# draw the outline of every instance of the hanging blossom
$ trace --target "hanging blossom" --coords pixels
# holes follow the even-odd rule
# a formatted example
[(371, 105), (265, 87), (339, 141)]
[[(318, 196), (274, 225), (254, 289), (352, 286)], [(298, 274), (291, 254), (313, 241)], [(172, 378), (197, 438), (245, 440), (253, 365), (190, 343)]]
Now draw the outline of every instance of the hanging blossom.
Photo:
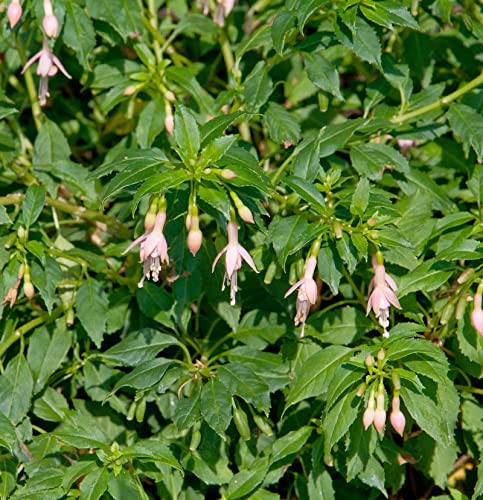
[(286, 293), (284, 297), (286, 298), (298, 288), (298, 293), (296, 303), (296, 314), (294, 319), (295, 327), (302, 323), (302, 329), (300, 337), (304, 337), (305, 323), (311, 308), (316, 302), (318, 294), (318, 290), (317, 285), (313, 277), (317, 262), (317, 257), (313, 255), (310, 255), (306, 262), (304, 274), (303, 278), (295, 283)]
[(370, 282), (368, 292), (370, 293), (367, 305), (367, 314), (369, 314), (371, 307), (384, 330), (383, 337), (390, 337), (387, 329), (389, 325), (389, 310), (390, 304), (399, 309), (401, 307), (396, 295), (397, 286), (393, 278), (386, 273), (383, 261), (382, 255), (379, 251), (373, 260), (373, 264), (375, 275)]
[(40, 79), (38, 95), (40, 105), (43, 106), (47, 103), (47, 99), (50, 95), (48, 91), (48, 81), (49, 77), (56, 76), (58, 69), (69, 79), (73, 78), (65, 69), (61, 62), (52, 52), (49, 47), (46, 39), (44, 39), (42, 43), (42, 49), (33, 56), (26, 64), (22, 72), (23, 73), (35, 62), (38, 60), (38, 64), (36, 73), (40, 76)]
[(167, 242), (164, 236), (163, 231), (166, 220), (166, 210), (164, 205), (156, 214), (153, 226), (151, 222), (151, 212), (146, 215), (145, 224), (146, 232), (130, 244), (123, 253), (123, 255), (139, 244), (140, 246), (140, 257), (143, 264), (143, 276), (139, 282), (137, 287), (142, 288), (146, 278), (155, 282), (159, 281), (159, 275), (163, 264), (167, 266), (169, 262)]
[(224, 27), (224, 23), (225, 19), (230, 13), (234, 9), (235, 0), (217, 0), (217, 4), (216, 9), (214, 15), (214, 22), (221, 27)]
[(238, 227), (236, 221), (230, 221), (227, 226), (228, 240), (228, 244), (219, 252), (214, 261), (212, 267), (212, 272), (214, 272), (215, 267), (222, 255), (225, 254), (225, 272), (222, 287), (222, 291), (224, 290), (227, 283), (230, 285), (230, 301), (231, 305), (235, 305), (236, 301), (236, 292), (238, 291), (237, 280), (237, 272), (241, 267), (243, 259), (255, 272), (259, 273), (252, 258), (245, 248), (238, 243)]
[(11, 28), (13, 29), (17, 24), (20, 20), (22, 15), (22, 7), (19, 0), (12, 0), (12, 1), (9, 5), (7, 11), (7, 15)]

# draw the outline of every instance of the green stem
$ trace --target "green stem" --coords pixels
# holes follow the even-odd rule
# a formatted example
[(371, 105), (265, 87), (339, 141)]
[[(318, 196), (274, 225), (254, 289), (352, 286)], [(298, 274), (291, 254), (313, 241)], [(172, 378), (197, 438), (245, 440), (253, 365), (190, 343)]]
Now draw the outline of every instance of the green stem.
[(455, 385), (456, 389), (461, 390), (459, 391), (467, 392), (475, 394), (483, 395), (483, 389), (476, 388), (469, 386)]
[(280, 167), (277, 169), (272, 178), (272, 183), (275, 185), (282, 174), (287, 167), (291, 162), (295, 155), (295, 150), (287, 157)]
[(391, 119), (392, 123), (400, 124), (418, 117), (426, 113), (448, 105), (463, 95), (482, 84), (483, 84), (483, 70), (479, 76), (475, 78), (450, 94), (439, 99), (431, 103), (407, 113), (399, 116), (396, 116)]
[(28, 322), (13, 332), (0, 346), (0, 358), (7, 351), (10, 346), (14, 344), (17, 340), (21, 339), (25, 334), (39, 326), (45, 323), (49, 323), (60, 317), (67, 308), (63, 303), (62, 305), (53, 310), (51, 314), (45, 313), (38, 317)]

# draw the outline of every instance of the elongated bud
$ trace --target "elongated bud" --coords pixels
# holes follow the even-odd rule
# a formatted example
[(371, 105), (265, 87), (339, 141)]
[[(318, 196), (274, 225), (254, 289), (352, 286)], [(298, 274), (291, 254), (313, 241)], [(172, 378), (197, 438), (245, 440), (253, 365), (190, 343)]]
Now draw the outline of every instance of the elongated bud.
[(201, 439), (201, 434), (200, 430), (197, 429), (193, 431), (193, 432), (191, 440), (189, 447), (190, 451), (195, 451), (198, 447), (200, 443)]
[(11, 28), (13, 29), (19, 21), (22, 15), (22, 8), (18, 0), (13, 0), (11, 4), (9, 6), (7, 11), (7, 15)]
[(401, 436), (403, 436), (404, 429), (406, 421), (404, 415), (400, 410), (400, 400), (398, 396), (394, 396), (392, 402), (392, 411), (390, 416), (390, 420), (391, 424), (397, 433)]
[(366, 383), (364, 382), (362, 382), (359, 386), (357, 391), (356, 394), (358, 397), (362, 397), (366, 389)]
[(365, 363), (368, 368), (373, 366), (375, 361), (372, 355), (370, 354), (368, 354), (365, 359)]
[(235, 406), (233, 413), (233, 419), (236, 427), (242, 439), (246, 441), (250, 439), (251, 434), (246, 413), (242, 409), (237, 406)]
[(254, 223), (254, 220), (253, 215), (251, 211), (247, 206), (244, 205), (238, 209), (238, 213), (243, 221), (244, 221), (248, 223)]
[(386, 412), (384, 408), (384, 393), (378, 393), (377, 398), (376, 408), (374, 416), (374, 426), (381, 435), (383, 432), (386, 419)]
[(130, 96), (134, 94), (136, 92), (137, 88), (135, 85), (128, 85), (130, 86), (126, 87), (123, 93), (124, 96)]
[(58, 20), (57, 20), (56, 16), (52, 14), (53, 15), (48, 15), (44, 16), (42, 23), (43, 27), (45, 33), (47, 37), (53, 38), (57, 37), (59, 26)]
[(268, 285), (272, 282), (276, 274), (277, 270), (277, 265), (275, 261), (272, 261), (269, 265), (266, 272), (264, 279), (264, 283)]
[(255, 423), (262, 433), (263, 433), (268, 436), (272, 436), (273, 432), (272, 428), (267, 420), (263, 417), (259, 415), (254, 415), (253, 418)]
[(385, 358), (385, 353), (384, 349), (381, 348), (378, 352), (377, 354), (377, 358), (379, 362), (382, 362)]
[(139, 423), (143, 422), (146, 409), (146, 399), (143, 397), (138, 403), (136, 407), (135, 416), (137, 422)]
[(482, 299), (482, 294), (477, 291), (474, 297), (474, 306), (473, 310), (471, 314), (471, 321), (476, 331), (481, 335), (483, 335), (483, 322)]
[(166, 131), (171, 135), (173, 134), (174, 128), (174, 118), (172, 112), (172, 108), (169, 102), (165, 100), (165, 121), (164, 123)]
[(159, 200), (158, 198), (154, 198), (152, 202), (150, 204), (148, 211), (145, 216), (144, 221), (144, 227), (146, 232), (151, 232), (154, 227), (156, 218), (156, 214), (158, 209), (158, 204)]
[(30, 300), (32, 300), (35, 294), (35, 290), (31, 281), (26, 281), (24, 278), (24, 281), (23, 290), (26, 297)]
[(75, 319), (75, 315), (74, 311), (71, 306), (71, 308), (69, 308), (66, 314), (66, 324), (69, 328), (70, 327), (74, 324)]
[(364, 413), (363, 416), (363, 423), (365, 430), (367, 430), (369, 426), (373, 423), (375, 414), (374, 408), (375, 408), (374, 390), (371, 390), (367, 408)]
[(223, 179), (227, 180), (231, 180), (237, 177), (236, 173), (233, 171), (229, 169), (225, 168), (226, 169), (222, 169), (220, 174)]
[(460, 284), (464, 283), (470, 279), (474, 274), (475, 270), (472, 268), (468, 268), (464, 270), (457, 279), (457, 282)]
[(392, 380), (394, 387), (395, 391), (400, 391), (401, 389), (401, 384), (399, 375), (394, 371), (392, 371), (391, 378), (392, 376)]
[(191, 227), (188, 234), (187, 243), (189, 249), (193, 256), (198, 252), (202, 244), (203, 235), (199, 227), (198, 220), (198, 216), (192, 216), (191, 223)]

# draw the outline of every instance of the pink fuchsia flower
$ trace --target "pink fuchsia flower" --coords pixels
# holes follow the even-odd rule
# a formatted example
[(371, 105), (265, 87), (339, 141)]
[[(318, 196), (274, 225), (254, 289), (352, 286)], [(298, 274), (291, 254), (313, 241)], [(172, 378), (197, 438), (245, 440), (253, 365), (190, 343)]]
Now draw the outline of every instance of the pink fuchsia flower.
[(49, 47), (46, 39), (44, 39), (42, 45), (42, 49), (33, 56), (26, 64), (22, 72), (23, 73), (35, 62), (39, 60), (36, 73), (40, 76), (40, 80), (38, 96), (40, 105), (45, 106), (47, 99), (50, 95), (48, 91), (48, 78), (56, 75), (59, 68), (68, 79), (72, 79), (70, 75), (65, 69), (60, 61), (52, 52)]
[(474, 298), (474, 302), (473, 310), (471, 314), (471, 321), (476, 331), (481, 335), (483, 335), (483, 322), (482, 299), (482, 294), (483, 293), (479, 292), (480, 287), (479, 286)]
[(169, 260), (167, 243), (163, 233), (164, 226), (166, 221), (166, 211), (159, 211), (156, 215), (154, 226), (152, 230), (143, 234), (129, 245), (123, 253), (126, 253), (136, 246), (140, 244), (140, 257), (143, 264), (143, 276), (138, 284), (138, 288), (142, 288), (145, 279), (151, 279), (156, 283), (159, 279), (159, 274), (162, 268), (162, 264), (169, 265)]
[(218, 261), (224, 253), (225, 255), (225, 272), (222, 287), (222, 292), (225, 288), (226, 283), (230, 284), (230, 301), (231, 305), (234, 305), (236, 301), (236, 293), (238, 289), (237, 284), (237, 272), (241, 267), (243, 259), (255, 272), (259, 273), (252, 258), (245, 248), (242, 247), (238, 242), (238, 227), (235, 221), (230, 221), (227, 226), (228, 240), (228, 244), (219, 252), (214, 261), (212, 267), (212, 272), (213, 272)]
[(312, 255), (307, 260), (303, 278), (295, 283), (285, 294), (285, 299), (298, 288), (298, 292), (296, 304), (296, 315), (294, 319), (295, 327), (302, 323), (302, 331), (300, 336), (304, 337), (305, 322), (310, 311), (310, 307), (316, 303), (318, 294), (318, 290), (317, 285), (313, 277), (318, 259)]
[(373, 261), (375, 275), (370, 282), (368, 292), (370, 293), (367, 305), (367, 314), (369, 314), (371, 307), (379, 321), (379, 323), (384, 329), (384, 336), (387, 337), (389, 336), (387, 329), (389, 325), (389, 310), (390, 304), (399, 309), (401, 308), (395, 292), (397, 291), (397, 286), (392, 277), (385, 272), (385, 268), (382, 262)]
[(7, 15), (11, 28), (13, 29), (19, 21), (22, 15), (22, 8), (19, 0), (13, 0), (8, 7), (7, 11)]
[(214, 22), (221, 27), (224, 27), (224, 20), (230, 13), (233, 9), (236, 0), (217, 0), (217, 4), (214, 16)]
[(363, 422), (364, 428), (366, 431), (373, 422), (374, 422), (375, 414), (375, 403), (374, 392), (372, 389), (369, 398), (368, 405), (363, 415)]
[(404, 429), (406, 422), (404, 415), (400, 410), (400, 400), (398, 396), (394, 396), (392, 400), (392, 409), (390, 417), (390, 421), (392, 426), (400, 436), (403, 436)]
[(376, 409), (374, 415), (374, 426), (380, 435), (383, 433), (386, 418), (386, 412), (384, 408), (384, 393), (377, 393), (376, 400)]

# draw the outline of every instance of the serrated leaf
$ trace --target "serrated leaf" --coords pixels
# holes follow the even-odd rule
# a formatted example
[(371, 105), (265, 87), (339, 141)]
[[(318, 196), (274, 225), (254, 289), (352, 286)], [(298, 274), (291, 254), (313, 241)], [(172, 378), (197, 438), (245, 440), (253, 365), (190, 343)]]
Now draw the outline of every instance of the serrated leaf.
[(300, 136), (300, 126), (292, 113), (287, 110), (284, 106), (273, 102), (270, 102), (263, 118), (268, 130), (271, 139), (278, 144), (285, 143), (298, 143)]
[(237, 499), (246, 496), (262, 483), (268, 471), (269, 463), (268, 457), (263, 457), (252, 463), (249, 469), (242, 470), (233, 476), (227, 488), (227, 499)]
[(235, 121), (244, 116), (244, 112), (237, 111), (237, 112), (225, 115), (223, 114), (212, 119), (207, 122), (200, 127), (200, 133), (201, 147), (205, 146), (213, 140), (221, 136), (226, 129), (232, 125)]
[(123, 387), (132, 387), (139, 390), (143, 390), (154, 386), (159, 382), (173, 362), (170, 360), (163, 358), (156, 358), (143, 362), (138, 365), (129, 373), (123, 376), (115, 385), (111, 394)]
[(273, 246), (279, 262), (282, 267), (285, 268), (285, 264), (288, 256), (294, 253), (305, 245), (307, 241), (303, 241), (303, 236), (306, 232), (308, 227), (308, 222), (303, 216), (290, 216), (285, 218), (275, 217), (270, 224), (269, 229), (269, 240)]
[(447, 115), (449, 122), (456, 137), (461, 140), (466, 154), (468, 153), (471, 146), (480, 159), (483, 155), (483, 119), (480, 113), (465, 104), (452, 103), (449, 108)]
[(232, 394), (236, 394), (247, 402), (252, 404), (258, 409), (267, 413), (270, 407), (269, 387), (262, 378), (255, 374), (251, 368), (241, 363), (229, 363), (220, 367), (217, 374), (219, 380)]
[(27, 229), (36, 222), (41, 213), (45, 203), (46, 195), (45, 187), (34, 184), (32, 184), (27, 190), (22, 203), (22, 212), (23, 222)]
[(333, 95), (339, 99), (343, 100), (343, 97), (340, 91), (340, 84), (338, 71), (332, 64), (319, 53), (310, 53), (305, 55), (304, 62), (307, 73), (311, 81), (320, 89)]
[(318, 265), (317, 267), (319, 276), (324, 282), (328, 284), (333, 294), (337, 296), (339, 284), (343, 274), (342, 271), (342, 262), (332, 242), (322, 246), (318, 256)]
[(79, 411), (71, 411), (65, 420), (52, 434), (64, 442), (77, 448), (103, 448), (109, 441), (100, 428), (92, 423), (96, 420), (87, 418), (85, 414)]
[(174, 137), (179, 149), (179, 151), (183, 158), (187, 162), (195, 159), (200, 148), (200, 134), (198, 125), (193, 115), (187, 108), (182, 105), (179, 105), (174, 120)]
[(318, 213), (324, 213), (326, 207), (324, 198), (320, 191), (319, 192), (312, 183), (308, 182), (304, 179), (294, 176), (287, 178), (283, 181), (298, 194), (301, 196), (304, 201), (308, 202), (310, 206), (314, 207)]
[(271, 33), (274, 49), (281, 55), (282, 55), (285, 43), (285, 39), (287, 34), (294, 25), (296, 18), (295, 13), (288, 11), (281, 11), (275, 18), (272, 24), (271, 29)]
[(232, 418), (232, 406), (231, 401), (232, 397), (230, 393), (223, 384), (216, 379), (212, 379), (203, 386), (201, 394), (201, 415), (210, 427), (219, 434), (223, 435), (230, 423)]
[(398, 295), (400, 298), (412, 292), (423, 291), (429, 292), (434, 290), (446, 283), (450, 276), (453, 274), (454, 266), (447, 262), (439, 261), (435, 259), (431, 259), (424, 262), (411, 271), (400, 278), (399, 285)]
[(273, 83), (267, 72), (266, 66), (264, 61), (259, 61), (244, 81), (244, 95), (247, 109), (249, 112), (256, 113), (262, 105), (266, 103), (273, 90)]
[(360, 217), (362, 217), (368, 205), (369, 200), (370, 184), (369, 180), (363, 176), (359, 181), (352, 198), (350, 208), (351, 213)]
[(372, 180), (380, 180), (386, 168), (392, 168), (403, 173), (409, 173), (409, 165), (405, 157), (393, 148), (384, 144), (368, 143), (358, 145), (351, 148), (350, 156), (352, 164), (359, 175), (367, 177)]
[(106, 467), (102, 467), (88, 473), (83, 479), (81, 483), (80, 488), (81, 496), (82, 500), (98, 500), (103, 494), (107, 488), (109, 479), (109, 472)]
[(302, 426), (301, 428), (290, 432), (279, 438), (272, 444), (271, 457), (272, 464), (273, 463), (283, 459), (289, 455), (299, 452), (306, 442), (312, 433), (313, 428), (309, 426)]
[(48, 166), (57, 161), (68, 159), (71, 153), (69, 145), (63, 132), (57, 124), (50, 120), (45, 120), (35, 140), (32, 161), (33, 166), (42, 165), (46, 165)]
[(69, 409), (69, 404), (62, 394), (51, 387), (47, 387), (41, 398), (35, 400), (33, 411), (36, 416), (37, 417), (50, 422), (61, 422), (65, 417)]
[(20, 353), (15, 356), (8, 364), (0, 379), (0, 412), (4, 414), (15, 425), (19, 423), (26, 414), (30, 407), (30, 402), (33, 389), (33, 381), (31, 372), (28, 364), (24, 356)]
[(180, 343), (175, 337), (155, 330), (150, 328), (145, 328), (137, 332), (129, 334), (126, 338), (106, 351), (101, 354), (103, 358), (113, 362), (125, 364), (131, 366), (137, 366), (144, 362), (155, 358), (157, 354), (167, 347)]
[[(159, 96), (146, 105), (140, 114), (138, 124), (136, 128), (136, 134), (138, 145), (142, 148), (150, 148), (157, 136), (161, 133), (164, 128), (164, 121), (165, 117), (164, 102)], [(94, 0), (95, 4), (98, 0)]]
[(170, 466), (170, 467), (183, 471), (180, 465), (169, 448), (164, 444), (154, 439), (147, 439), (138, 441), (132, 445), (122, 450), (122, 456), (128, 458), (134, 458), (151, 460), (154, 462), (159, 462)]
[(225, 136), (217, 137), (206, 146), (201, 153), (200, 157), (201, 161), (204, 165), (211, 165), (216, 164), (218, 160), (226, 154), (228, 150), (232, 147), (238, 137), (234, 135), (227, 135)]
[(66, 12), (66, 20), (63, 32), (63, 40), (69, 47), (73, 49), (77, 56), (80, 63), (86, 70), (90, 70), (90, 66), (88, 58), (95, 46), (95, 32), (92, 23), (90, 19), (82, 8), (71, 0), (66, 0), (65, 6)]
[(336, 33), (341, 43), (353, 51), (358, 56), (362, 59), (370, 63), (380, 65), (381, 61), (381, 47), (378, 36), (373, 28), (369, 25), (360, 17), (356, 16), (353, 25), (348, 25), (344, 24), (339, 20), (336, 26)]
[(301, 143), (295, 148), (293, 166), (292, 166), (294, 175), (305, 179), (309, 182), (313, 182), (317, 176), (321, 168), (320, 161), (320, 148), (318, 135), (316, 136), (311, 136), (305, 137)]
[(200, 418), (201, 412), (201, 388), (197, 387), (193, 392), (195, 393), (190, 397), (184, 398), (179, 400), (176, 406), (176, 410), (173, 417), (174, 422), (177, 428), (181, 431), (189, 428)]
[(77, 291), (76, 298), (76, 313), (82, 325), (91, 339), (95, 343), (98, 348), (100, 348), (105, 330), (108, 308), (108, 301), (106, 297), (101, 284), (92, 278), (87, 278), (81, 285)]
[(92, 17), (109, 23), (121, 36), (125, 40), (132, 34), (139, 32), (142, 28), (142, 23), (139, 9), (137, 7), (136, 3), (128, 0), (87, 0), (86, 5), (88, 11)]
[(62, 271), (56, 260), (49, 256), (46, 256), (43, 269), (38, 263), (34, 262), (31, 267), (32, 282), (39, 292), (46, 305), (47, 309), (50, 315), (56, 299), (56, 289), (63, 276)]
[(330, 346), (316, 352), (295, 370), (294, 381), (289, 387), (286, 399), (285, 411), (294, 404), (310, 397), (321, 396), (325, 394), (335, 371), (342, 361), (348, 357), (351, 349), (341, 346)]
[(2, 205), (0, 205), (0, 224), (11, 224), (12, 222), (4, 206)]
[(321, 158), (329, 156), (344, 146), (356, 131), (363, 126), (364, 122), (360, 119), (352, 119), (340, 124), (326, 126), (321, 130), (319, 138), (319, 155)]

